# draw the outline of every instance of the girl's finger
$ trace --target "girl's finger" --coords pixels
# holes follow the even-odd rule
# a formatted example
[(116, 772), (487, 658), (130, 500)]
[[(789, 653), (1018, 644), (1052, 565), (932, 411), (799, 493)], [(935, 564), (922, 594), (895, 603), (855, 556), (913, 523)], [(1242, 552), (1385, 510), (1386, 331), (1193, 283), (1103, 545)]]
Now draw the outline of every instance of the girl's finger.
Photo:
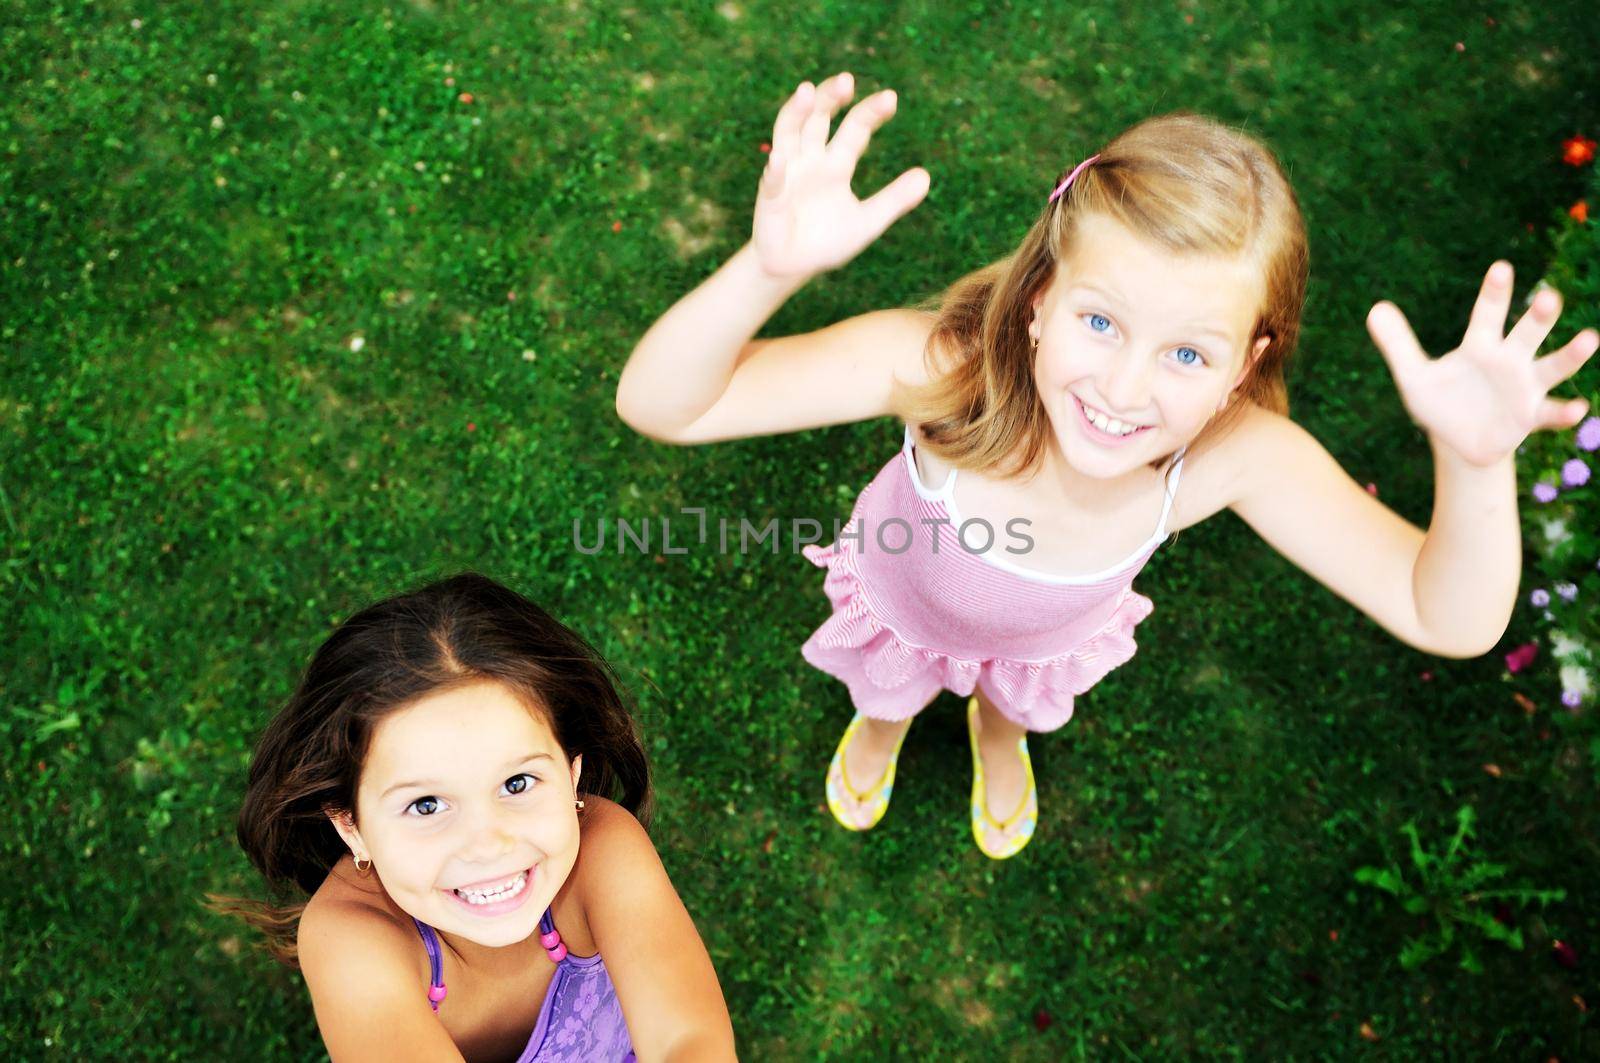
[(779, 157), (775, 152), (769, 156), (768, 163), (762, 174), (759, 190), (759, 195), (767, 197), (776, 196), (782, 192), (787, 169), (787, 163), (786, 159)]
[(852, 170), (866, 149), (873, 133), (895, 114), (898, 96), (891, 90), (885, 90), (860, 101), (845, 116), (828, 148), (829, 154), (847, 162)]
[(771, 154), (775, 155), (792, 156), (798, 145), (799, 133), (804, 119), (809, 114), (816, 88), (808, 80), (801, 83), (780, 109), (775, 119), (772, 135)]
[(799, 141), (799, 151), (821, 151), (825, 149), (832, 118), (839, 108), (850, 99), (854, 92), (853, 77), (847, 71), (828, 79), (818, 86), (810, 111), (802, 123)]
[(930, 185), (930, 176), (926, 170), (916, 167), (904, 172), (888, 185), (862, 202), (862, 211), (871, 239), (875, 239), (897, 220), (920, 203), (927, 193)]
[(1549, 334), (1560, 315), (1562, 302), (1560, 295), (1553, 289), (1545, 289), (1536, 293), (1528, 309), (1518, 321), (1506, 338), (1507, 345), (1531, 358)]
[(1584, 365), (1600, 346), (1600, 334), (1590, 328), (1578, 334), (1563, 347), (1545, 357), (1536, 360), (1534, 364), (1535, 375), (1540, 387), (1546, 391), (1568, 379)]
[(1487, 272), (1471, 314), (1467, 331), (1469, 336), (1476, 335), (1490, 342), (1498, 343), (1504, 335), (1506, 317), (1509, 309), (1513, 285), (1513, 268), (1510, 263), (1502, 260), (1494, 263)]
[(1398, 384), (1417, 370), (1427, 364), (1429, 360), (1404, 315), (1396, 305), (1387, 301), (1380, 301), (1369, 311), (1366, 322), (1369, 333), (1385, 358)]
[(1582, 398), (1570, 399), (1552, 399), (1547, 397), (1540, 402), (1536, 415), (1536, 423), (1535, 430), (1561, 430), (1573, 427), (1585, 417), (1589, 408), (1587, 400)]

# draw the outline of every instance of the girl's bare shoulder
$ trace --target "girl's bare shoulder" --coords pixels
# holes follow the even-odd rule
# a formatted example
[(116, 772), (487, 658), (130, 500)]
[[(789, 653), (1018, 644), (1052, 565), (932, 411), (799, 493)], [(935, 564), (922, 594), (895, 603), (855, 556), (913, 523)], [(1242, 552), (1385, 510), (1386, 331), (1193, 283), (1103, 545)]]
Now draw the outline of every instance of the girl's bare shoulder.
[(579, 818), (581, 840), (578, 871), (582, 877), (598, 882), (616, 871), (618, 863), (625, 864), (643, 851), (655, 855), (654, 846), (644, 828), (628, 810), (608, 799), (585, 794), (585, 807)]
[(299, 923), (297, 941), (299, 967), (310, 995), (320, 1031), (334, 1059), (461, 1059), (445, 1027), (429, 1009), (423, 990), (427, 983), (427, 958), (414, 925), (384, 894), (374, 874), (358, 875), (347, 856), (332, 871), (307, 904)]
[(1250, 403), (1227, 429), (1190, 448), (1185, 455), (1182, 475), (1168, 526), (1172, 532), (1192, 526), (1230, 506), (1273, 450), (1275, 440), (1282, 440), (1285, 433), (1295, 431), (1295, 425), (1285, 416)]
[(407, 952), (417, 933), (409, 918), (392, 901), (378, 883), (375, 872), (357, 873), (352, 858), (346, 857), (332, 868), (323, 883), (307, 902), (299, 921), (297, 943), (303, 967), (309, 954), (313, 960), (328, 948), (340, 948), (356, 939), (369, 944), (382, 943), (385, 952)]

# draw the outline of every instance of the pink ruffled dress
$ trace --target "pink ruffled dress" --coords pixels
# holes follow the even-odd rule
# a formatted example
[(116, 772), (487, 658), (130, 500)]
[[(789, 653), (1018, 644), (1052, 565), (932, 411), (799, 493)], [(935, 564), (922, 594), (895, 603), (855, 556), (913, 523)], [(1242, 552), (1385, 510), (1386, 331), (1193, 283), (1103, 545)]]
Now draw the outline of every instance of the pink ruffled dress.
[[(1075, 698), (1135, 654), (1134, 628), (1153, 611), (1152, 601), (1132, 589), (1131, 583), (1162, 541), (1182, 470), (1182, 451), (1169, 467), (1162, 510), (1155, 532), (1134, 555), (1110, 569), (1084, 576), (1056, 576), (1020, 567), (1006, 557), (1006, 546), (1021, 542), (997, 527), (992, 548), (975, 554), (957, 538), (964, 522), (954, 503), (955, 470), (937, 491), (920, 482), (909, 425), (902, 449), (858, 496), (846, 532), (829, 546), (806, 546), (805, 557), (826, 570), (824, 589), (834, 612), (801, 647), (806, 661), (846, 683), (857, 712), (884, 720), (901, 720), (918, 713), (944, 688), (966, 698), (979, 685), (1009, 719), (1033, 731), (1052, 731), (1070, 720)], [(976, 550), (984, 545), (988, 533), (974, 521), (965, 540)]]

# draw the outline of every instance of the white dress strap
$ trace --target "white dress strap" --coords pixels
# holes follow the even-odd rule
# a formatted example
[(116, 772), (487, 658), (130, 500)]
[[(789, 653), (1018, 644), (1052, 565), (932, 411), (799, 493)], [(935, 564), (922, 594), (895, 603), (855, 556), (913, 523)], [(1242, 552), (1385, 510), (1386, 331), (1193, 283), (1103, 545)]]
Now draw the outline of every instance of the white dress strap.
[(956, 478), (957, 469), (950, 469), (945, 482), (937, 489), (929, 488), (923, 481), (916, 464), (915, 453), (915, 444), (911, 426), (907, 424), (905, 434), (905, 441), (902, 452), (915, 488), (920, 495), (931, 500), (949, 502)]
[(1179, 449), (1173, 462), (1169, 467), (1165, 476), (1164, 497), (1163, 506), (1154, 539), (1158, 541), (1165, 538), (1167, 524), (1172, 506), (1181, 478), (1183, 462), (1187, 447)]

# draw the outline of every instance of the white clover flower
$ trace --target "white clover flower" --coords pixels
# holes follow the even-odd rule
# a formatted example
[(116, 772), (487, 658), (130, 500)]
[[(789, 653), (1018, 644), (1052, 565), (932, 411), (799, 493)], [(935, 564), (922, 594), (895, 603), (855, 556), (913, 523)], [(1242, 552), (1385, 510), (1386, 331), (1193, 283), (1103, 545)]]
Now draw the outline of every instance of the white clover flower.
[(1588, 661), (1591, 655), (1582, 641), (1559, 629), (1553, 629), (1550, 634), (1551, 653), (1554, 658), (1563, 662), (1575, 660), (1580, 661)]
[(221, 130), (224, 126), (224, 119), (219, 115), (213, 115), (210, 121), (210, 127), (214, 130)]
[(1592, 691), (1590, 672), (1580, 666), (1571, 664), (1561, 666), (1559, 671), (1560, 683), (1564, 691), (1572, 691), (1583, 697), (1587, 698)]
[(1565, 521), (1554, 517), (1543, 522), (1542, 529), (1549, 546), (1554, 547), (1571, 539), (1572, 535)]
[(364, 348), (365, 340), (362, 335), (358, 334), (352, 337), (349, 342), (349, 349), (353, 352), (359, 352)]

